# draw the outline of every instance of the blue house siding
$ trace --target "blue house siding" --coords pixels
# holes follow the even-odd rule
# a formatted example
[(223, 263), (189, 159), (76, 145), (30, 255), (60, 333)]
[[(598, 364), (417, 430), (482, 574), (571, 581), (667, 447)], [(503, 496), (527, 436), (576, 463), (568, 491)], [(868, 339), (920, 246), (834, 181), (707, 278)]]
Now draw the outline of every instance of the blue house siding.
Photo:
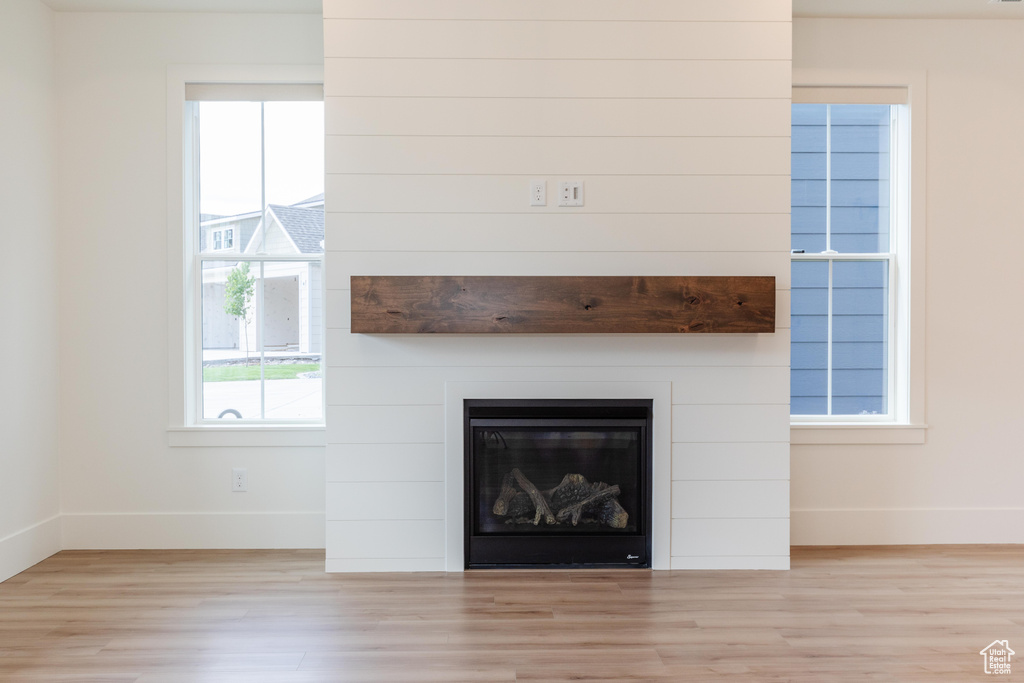
[[(810, 415), (828, 413), (830, 353), (829, 334), (831, 325), (831, 376), (832, 414), (884, 413), (887, 409), (888, 347), (888, 266), (886, 261), (833, 261), (830, 287), (828, 261), (793, 261), (792, 279), (791, 413)], [(812, 255), (828, 248), (840, 253), (887, 253), (889, 242), (889, 106), (835, 105), (793, 105), (792, 148), (792, 248)]]

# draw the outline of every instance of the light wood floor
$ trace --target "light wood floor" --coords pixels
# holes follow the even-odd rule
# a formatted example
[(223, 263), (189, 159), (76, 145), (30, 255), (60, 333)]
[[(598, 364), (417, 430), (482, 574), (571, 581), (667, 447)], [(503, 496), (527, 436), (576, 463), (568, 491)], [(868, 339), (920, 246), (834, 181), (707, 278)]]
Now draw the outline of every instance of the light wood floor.
[[(324, 574), (322, 551), (65, 551), (0, 585), (0, 681), (186, 683), (191, 681), (292, 683), (360, 681), (657, 681), (747, 680), (838, 681), (1024, 680), (1024, 546), (942, 546), (918, 547), (794, 549), (790, 572), (480, 571), (461, 574)], [(985, 676), (979, 651), (998, 638), (1021, 653), (1011, 676)]]

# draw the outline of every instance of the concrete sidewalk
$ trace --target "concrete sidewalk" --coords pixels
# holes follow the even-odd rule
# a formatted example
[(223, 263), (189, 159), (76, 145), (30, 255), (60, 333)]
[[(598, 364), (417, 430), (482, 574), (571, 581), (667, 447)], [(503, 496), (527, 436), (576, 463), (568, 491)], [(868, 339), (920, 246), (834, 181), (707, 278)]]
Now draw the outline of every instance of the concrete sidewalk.
[[(288, 379), (266, 380), (264, 401), (266, 410), (265, 419), (290, 419), (313, 420), (323, 419), (322, 378), (309, 379)], [(236, 410), (243, 419), (260, 419), (260, 380), (246, 380), (241, 381), (205, 382), (203, 388), (203, 415), (205, 419), (217, 419), (224, 410)], [(221, 419), (237, 419), (231, 414)]]

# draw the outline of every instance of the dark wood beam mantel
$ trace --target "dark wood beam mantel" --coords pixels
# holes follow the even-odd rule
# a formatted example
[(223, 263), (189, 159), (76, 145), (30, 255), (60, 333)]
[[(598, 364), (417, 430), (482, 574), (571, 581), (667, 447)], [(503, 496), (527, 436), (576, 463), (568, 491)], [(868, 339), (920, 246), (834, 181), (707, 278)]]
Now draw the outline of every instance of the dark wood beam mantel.
[(771, 333), (775, 328), (775, 276), (595, 276), (573, 277), (510, 276), (351, 276), (352, 333), (382, 334), (431, 333)]

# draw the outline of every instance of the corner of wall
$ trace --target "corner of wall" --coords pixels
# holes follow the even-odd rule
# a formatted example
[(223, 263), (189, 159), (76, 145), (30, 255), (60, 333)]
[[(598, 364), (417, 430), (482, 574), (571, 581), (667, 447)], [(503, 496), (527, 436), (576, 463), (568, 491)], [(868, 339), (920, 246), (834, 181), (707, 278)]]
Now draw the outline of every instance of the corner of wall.
[(61, 519), (59, 514), (0, 540), (0, 582), (4, 581), (60, 551), (62, 547), (61, 540)]

